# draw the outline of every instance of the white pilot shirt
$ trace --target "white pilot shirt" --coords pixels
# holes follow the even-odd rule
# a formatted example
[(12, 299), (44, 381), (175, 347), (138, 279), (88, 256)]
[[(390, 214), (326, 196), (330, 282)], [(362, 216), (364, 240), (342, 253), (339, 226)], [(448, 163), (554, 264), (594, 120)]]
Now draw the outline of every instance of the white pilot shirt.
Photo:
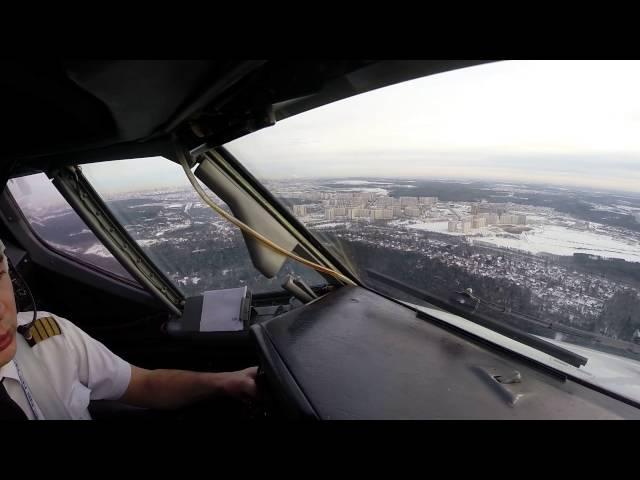
[[(131, 365), (113, 353), (105, 346), (85, 333), (68, 320), (47, 312), (38, 311), (38, 318), (49, 316), (54, 317), (60, 328), (61, 334), (46, 339), (32, 347), (33, 352), (41, 359), (43, 364), (57, 366), (49, 371), (52, 386), (65, 404), (73, 419), (91, 419), (88, 409), (90, 400), (117, 400), (126, 392), (131, 376)], [(3, 384), (9, 395), (22, 409), (30, 420), (34, 418), (30, 404), (21, 386), (14, 360), (0, 368), (0, 381), (4, 377)], [(28, 324), (33, 318), (33, 312), (20, 312), (18, 316), (18, 325)], [(36, 404), (36, 413), (41, 420), (45, 418)]]

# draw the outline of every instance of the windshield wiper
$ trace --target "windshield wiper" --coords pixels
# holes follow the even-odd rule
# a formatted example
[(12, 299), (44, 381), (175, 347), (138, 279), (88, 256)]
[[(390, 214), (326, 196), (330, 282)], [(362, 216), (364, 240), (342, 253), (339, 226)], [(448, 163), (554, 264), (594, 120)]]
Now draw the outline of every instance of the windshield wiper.
[[(394, 288), (426, 301), (435, 307), (452, 313), (527, 345), (546, 353), (576, 367), (587, 364), (588, 359), (569, 350), (561, 347), (514, 327), (495, 320), (475, 310), (471, 312), (467, 308), (454, 304), (442, 298), (374, 270), (366, 269), (367, 273), (371, 278), (382, 282)], [(419, 310), (418, 314), (419, 318), (432, 320), (434, 318)]]

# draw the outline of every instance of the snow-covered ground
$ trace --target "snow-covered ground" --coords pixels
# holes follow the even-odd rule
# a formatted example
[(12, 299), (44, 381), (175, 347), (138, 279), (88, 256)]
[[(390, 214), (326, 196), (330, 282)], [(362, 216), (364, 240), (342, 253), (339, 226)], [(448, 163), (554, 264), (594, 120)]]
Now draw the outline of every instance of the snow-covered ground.
[(149, 247), (156, 244), (165, 242), (168, 240), (164, 239), (139, 239), (141, 240), (137, 240), (137, 242), (140, 246), (145, 247)]
[(84, 253), (87, 254), (95, 255), (107, 258), (112, 256), (111, 254), (102, 244), (96, 243), (86, 250)]
[(558, 255), (572, 255), (576, 253), (591, 254), (609, 258), (619, 258), (634, 262), (640, 262), (640, 246), (637, 242), (631, 241), (627, 242), (602, 233), (595, 233), (591, 231), (576, 230), (557, 225), (545, 225), (517, 236), (508, 237), (488, 236), (483, 236), (482, 240), (502, 247), (519, 249), (535, 253), (545, 252)]
[(341, 181), (336, 181), (332, 183), (343, 185), (388, 185), (391, 183), (389, 182), (381, 182), (362, 180), (339, 180)]
[(74, 247), (57, 243), (51, 241), (47, 241), (48, 245), (56, 249), (73, 253), (79, 253), (83, 250), (79, 247)]
[[(618, 258), (633, 262), (640, 262), (640, 242), (633, 240), (622, 240), (600, 231), (579, 230), (558, 225), (541, 225), (519, 235), (514, 234), (501, 236), (497, 227), (485, 228), (480, 231), (472, 231), (472, 233), (481, 233), (476, 238), (481, 241), (493, 244), (499, 247), (516, 249), (536, 253), (546, 252), (551, 254), (569, 256), (575, 253), (582, 253), (596, 255), (608, 258)], [(406, 220), (389, 221), (390, 225), (402, 226), (407, 228), (434, 232), (457, 236), (464, 235), (461, 233), (448, 232), (448, 221), (434, 221), (430, 222)]]
[(85, 228), (78, 232), (73, 233), (69, 233), (68, 236), (71, 237), (83, 234), (90, 233), (92, 232), (89, 229)]
[(389, 192), (387, 189), (376, 187), (360, 187), (358, 188), (342, 188), (338, 190), (339, 193), (346, 192), (357, 192), (370, 193), (374, 193), (380, 196), (388, 196)]
[[(372, 192), (387, 196), (388, 194), (388, 190), (381, 188), (361, 187), (361, 185), (375, 186), (375, 185), (392, 187), (413, 188), (417, 187), (414, 185), (407, 185), (404, 183), (409, 183), (408, 181), (394, 182), (384, 182), (361, 180), (342, 180), (333, 182), (334, 183), (339, 185), (352, 186), (358, 188), (347, 189), (350, 191)], [(340, 187), (340, 191), (345, 191), (346, 189)]]
[(128, 206), (128, 208), (133, 209), (145, 207), (156, 206), (164, 207), (165, 204), (161, 202), (153, 202), (151, 203), (147, 203), (139, 204)]
[(582, 356), (588, 358), (586, 365), (580, 367), (581, 370), (593, 376), (596, 384), (620, 394), (640, 401), (640, 362), (627, 358), (560, 341), (544, 338), (544, 340), (555, 344)]
[(312, 228), (318, 229), (327, 228), (331, 228), (339, 226), (343, 226), (347, 224), (344, 222), (333, 222), (331, 223), (327, 223), (315, 225), (314, 224)]
[(427, 222), (423, 221), (401, 220), (396, 220), (388, 223), (391, 225), (402, 226), (411, 229), (422, 230), (435, 232), (448, 234), (456, 236), (462, 236), (462, 233), (454, 232), (448, 232), (448, 221), (441, 221)]

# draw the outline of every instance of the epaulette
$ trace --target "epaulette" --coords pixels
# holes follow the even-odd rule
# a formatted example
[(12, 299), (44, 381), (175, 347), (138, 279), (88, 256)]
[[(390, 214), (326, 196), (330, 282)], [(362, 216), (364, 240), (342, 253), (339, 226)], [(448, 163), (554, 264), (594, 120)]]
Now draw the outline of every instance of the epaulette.
[(30, 336), (31, 338), (27, 340), (30, 346), (33, 346), (44, 340), (61, 334), (61, 330), (55, 319), (51, 316), (47, 316), (38, 319), (34, 322), (29, 330)]

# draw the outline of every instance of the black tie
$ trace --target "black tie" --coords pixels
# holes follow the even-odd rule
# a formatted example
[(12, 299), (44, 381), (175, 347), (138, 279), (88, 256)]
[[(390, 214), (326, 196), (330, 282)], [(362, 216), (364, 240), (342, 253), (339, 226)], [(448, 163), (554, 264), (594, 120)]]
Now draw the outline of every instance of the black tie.
[(28, 418), (24, 412), (12, 398), (9, 395), (4, 385), (4, 377), (0, 383), (0, 421), (13, 420), (28, 420)]

